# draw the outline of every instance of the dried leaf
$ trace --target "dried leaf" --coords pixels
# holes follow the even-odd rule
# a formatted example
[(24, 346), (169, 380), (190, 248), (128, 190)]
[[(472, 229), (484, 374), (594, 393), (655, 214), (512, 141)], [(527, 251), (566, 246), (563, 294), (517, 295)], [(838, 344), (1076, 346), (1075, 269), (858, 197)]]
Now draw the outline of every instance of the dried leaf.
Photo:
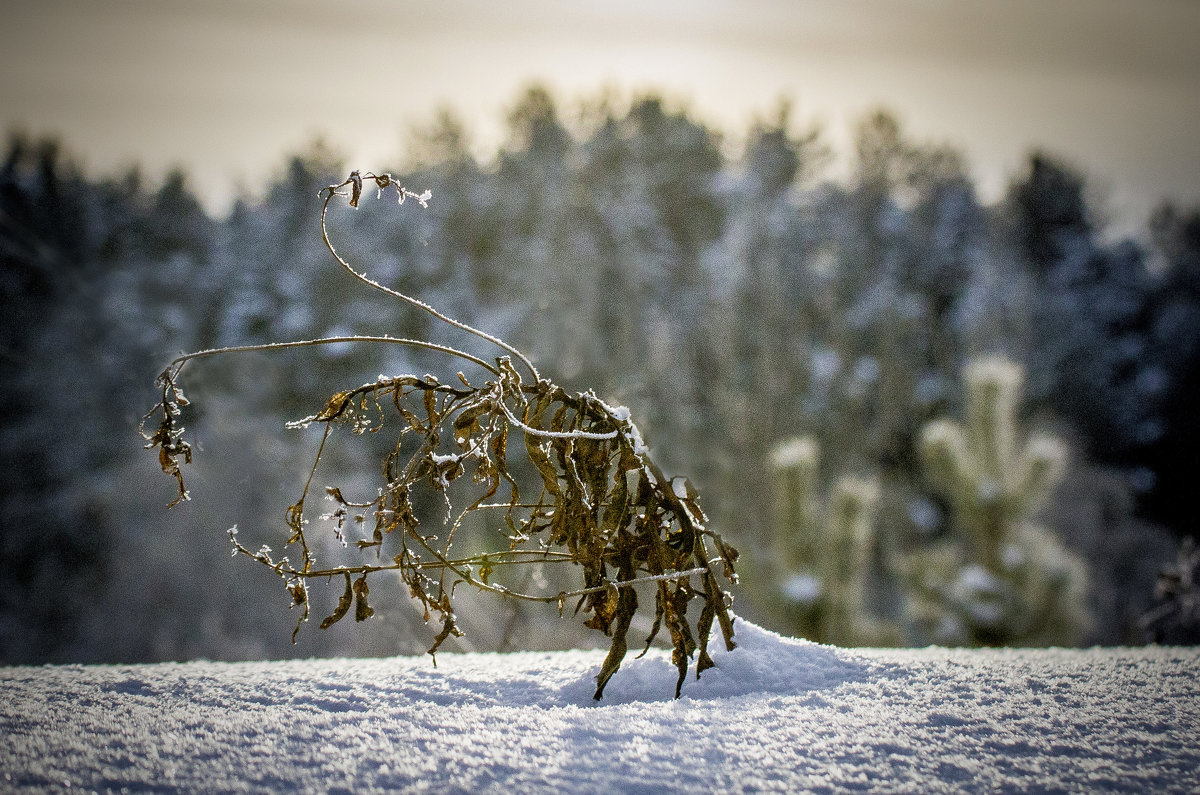
[(345, 591), (339, 599), (338, 603), (333, 613), (322, 621), (319, 628), (323, 630), (331, 626), (344, 617), (348, 612), (353, 601), (353, 591), (350, 574), (345, 572)]
[(526, 449), (530, 459), (538, 471), (546, 489), (552, 496), (558, 498), (561, 494), (561, 489), (558, 482), (558, 471), (550, 457), (543, 446), (527, 434), (525, 438)]
[(383, 541), (383, 534), (380, 528), (376, 527), (373, 532), (372, 540), (368, 541), (362, 539), (356, 540), (355, 544), (359, 550), (370, 548), (376, 548), (381, 546)]
[(424, 390), (424, 407), (428, 420), (428, 427), (433, 428), (438, 425), (441, 417), (437, 409), (436, 394), (431, 390)]
[(356, 622), (361, 622), (374, 615), (375, 610), (368, 605), (368, 598), (369, 590), (366, 579), (366, 572), (353, 583), (353, 589), (355, 600), (355, 618)]
[(486, 402), (480, 402), (465, 409), (456, 417), (453, 426), (453, 433), (456, 441), (464, 450), (469, 446), (471, 437), (479, 427), (478, 418), (488, 412), (491, 406)]
[[(611, 676), (618, 670), (627, 652), (627, 634), (638, 604), (636, 592), (632, 587), (622, 587), (619, 591), (616, 625), (612, 633), (613, 640), (597, 678), (597, 688), (593, 696), (594, 700), (601, 700), (604, 689)], [(622, 569), (623, 579), (627, 579), (633, 574)]]
[(718, 535), (714, 533), (712, 537), (717, 547), (723, 563), (723, 572), (725, 577), (731, 582), (736, 584), (739, 580), (733, 567), (739, 556), (739, 551), (728, 544)]
[(616, 588), (610, 585), (603, 590), (597, 593), (590, 594), (586, 602), (588, 610), (593, 613), (592, 617), (585, 621), (585, 626), (598, 630), (606, 635), (610, 635), (612, 622), (618, 615), (619, 596)]
[(656, 611), (651, 630), (646, 639), (644, 650), (638, 655), (639, 659), (647, 653), (660, 630), (664, 613), (663, 594), (663, 589), (660, 587), (656, 592)]
[(329, 422), (339, 417), (351, 403), (354, 395), (354, 391), (346, 391), (337, 393), (331, 397), (321, 412), (314, 416), (314, 421), (323, 422)]
[(449, 610), (448, 597), (444, 601), (445, 608), (443, 610), (443, 625), (442, 629), (436, 637), (433, 644), (427, 652), (433, 659), (436, 668), (436, 653), (444, 641), (451, 636), (458, 637), (462, 637), (463, 634), (457, 626), (455, 616), (453, 612)]

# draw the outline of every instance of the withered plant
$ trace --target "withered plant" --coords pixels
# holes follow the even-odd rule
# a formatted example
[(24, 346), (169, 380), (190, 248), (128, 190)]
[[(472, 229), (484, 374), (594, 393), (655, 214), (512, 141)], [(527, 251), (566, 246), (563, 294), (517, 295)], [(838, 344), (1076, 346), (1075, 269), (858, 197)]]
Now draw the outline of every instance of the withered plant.
[[(192, 451), (179, 424), (186, 401), (178, 379), (188, 361), (214, 355), (346, 343), (376, 343), (432, 350), (473, 365), (473, 379), (459, 371), (453, 379), (408, 375), (388, 377), (334, 394), (318, 411), (288, 427), (325, 426), (300, 497), (286, 511), (286, 545), (298, 554), (275, 559), (268, 548), (253, 552), (238, 542), (236, 527), (229, 531), (235, 552), (253, 558), (282, 578), (300, 615), (292, 641), (309, 615), (310, 580), (345, 582), (334, 612), (319, 624), (323, 630), (353, 611), (358, 622), (370, 617), (368, 577), (395, 571), (423, 608), (426, 622), (436, 616), (442, 624), (428, 652), (433, 656), (448, 636), (461, 636), (452, 602), (457, 584), (466, 584), (499, 597), (553, 604), (561, 615), (568, 600), (587, 617), (584, 624), (611, 637), (610, 649), (597, 676), (596, 700), (626, 656), (631, 622), (639, 606), (638, 590), (654, 592), (655, 613), (647, 650), (664, 624), (670, 636), (678, 697), (692, 657), (697, 651), (696, 676), (714, 664), (706, 650), (714, 619), (719, 623), (727, 649), (734, 648), (730, 595), (721, 588), (714, 565), (733, 583), (738, 552), (708, 528), (694, 489), (685, 478), (667, 478), (650, 457), (627, 408), (609, 406), (592, 392), (571, 394), (540, 375), (528, 357), (503, 340), (443, 314), (426, 303), (378, 283), (350, 265), (332, 245), (326, 223), (330, 203), (338, 196), (357, 208), (365, 183), (373, 183), (378, 196), (391, 187), (402, 205), (409, 198), (425, 206), (430, 194), (409, 192), (390, 175), (352, 173), (346, 181), (322, 190), (321, 235), (336, 263), (361, 282), (501, 349), (492, 361), (446, 345), (418, 339), (357, 335), (210, 349), (179, 356), (156, 378), (162, 401), (142, 419), (147, 449), (158, 448), (162, 470), (177, 480), (176, 505), (189, 498), (180, 464), (191, 462)], [(356, 435), (380, 431), (390, 415), (396, 442), (382, 460), (382, 483), (371, 498), (352, 499), (333, 485), (325, 490), (336, 509), (319, 518), (357, 559), (338, 565), (319, 566), (309, 539), (310, 489), (327, 445), (339, 428)], [(525, 564), (569, 563), (582, 569), (582, 587), (555, 593), (527, 593), (504, 586), (500, 574)], [(466, 516), (478, 513), (494, 518), (496, 550), (461, 558), (453, 554), (454, 539)], [(440, 527), (418, 519), (413, 500), (432, 497), (446, 504)], [(458, 501), (468, 478), (471, 501), (455, 513), (451, 490)], [(702, 604), (693, 630), (686, 613), (694, 598)], [(145, 425), (157, 412), (162, 417), (152, 434)], [(362, 536), (347, 545), (352, 527)]]

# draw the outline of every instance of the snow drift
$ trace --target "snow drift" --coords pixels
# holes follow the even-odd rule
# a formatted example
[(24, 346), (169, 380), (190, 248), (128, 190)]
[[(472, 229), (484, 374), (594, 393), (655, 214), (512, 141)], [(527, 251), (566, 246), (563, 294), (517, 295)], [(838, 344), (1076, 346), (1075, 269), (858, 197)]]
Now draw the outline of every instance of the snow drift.
[(719, 641), (711, 645), (717, 667), (687, 681), (681, 700), (672, 699), (675, 671), (666, 650), (626, 661), (599, 703), (590, 698), (604, 651), (439, 655), (437, 669), (425, 658), (0, 668), (0, 788), (14, 791), (121, 790), (170, 792), (369, 791), (643, 792), (658, 791), (905, 791), (1064, 790), (1195, 791), (1200, 788), (1200, 649), (1159, 647), (1079, 650), (848, 650), (785, 638), (738, 620), (738, 649), (727, 653)]

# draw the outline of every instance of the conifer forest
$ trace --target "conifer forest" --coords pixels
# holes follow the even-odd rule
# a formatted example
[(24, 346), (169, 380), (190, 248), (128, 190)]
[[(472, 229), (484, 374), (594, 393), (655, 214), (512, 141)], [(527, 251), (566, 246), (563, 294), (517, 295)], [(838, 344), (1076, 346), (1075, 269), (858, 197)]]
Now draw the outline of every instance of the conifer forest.
[[(439, 114), (393, 163), (348, 163), (322, 143), (281, 162), (271, 183), (248, 190), (225, 217), (208, 214), (184, 174), (87, 176), (57, 140), (11, 133), (0, 151), (0, 664), (393, 655), (425, 652), (431, 633), (400, 578), (373, 580), (370, 630), (348, 621), (291, 635), (290, 601), (270, 572), (230, 556), (230, 527), (247, 550), (285, 543), (289, 507), (322, 440), (319, 431), (286, 425), (319, 412), (334, 391), (404, 373), (454, 375), (436, 349), (350, 343), (195, 360), (181, 419), (196, 457), (183, 467), (191, 499), (167, 511), (177, 492), (139, 436), (140, 419), (158, 399), (153, 377), (181, 352), (358, 334), (424, 339), (491, 357), (473, 338), (359, 285), (332, 264), (320, 232), (321, 191), (356, 169), (390, 173), (429, 202), (370, 201), (328, 210), (338, 250), (378, 281), (510, 342), (558, 385), (628, 409), (661, 470), (695, 484), (711, 526), (741, 552), (732, 610), (769, 630), (845, 646), (1065, 646), (1200, 642), (1199, 522), (1189, 500), (1200, 473), (1200, 208), (1163, 204), (1130, 236), (1114, 235), (1088, 180), (1064, 153), (1032, 152), (997, 201), (984, 203), (960, 153), (909, 137), (901, 120), (881, 110), (859, 121), (851, 151), (837, 151), (819, 126), (798, 130), (785, 109), (744, 131), (710, 129), (655, 96), (568, 114), (544, 89), (531, 88), (514, 101), (501, 150), (482, 161), (453, 113)], [(560, 609), (473, 593), (457, 597), (462, 638), (447, 638), (445, 650), (557, 649), (602, 641)], [(314, 492), (368, 493), (378, 476), (380, 438), (326, 450)], [(491, 530), (488, 517), (468, 516), (455, 543), (471, 553)], [(556, 569), (529, 565), (515, 585), (555, 593)], [(359, 527), (338, 534), (310, 535), (313, 548), (361, 540)], [(332, 609), (341, 580), (313, 594), (315, 618)], [(314, 528), (340, 508), (337, 499), (310, 508)], [(638, 615), (631, 629), (635, 646), (652, 630)]]

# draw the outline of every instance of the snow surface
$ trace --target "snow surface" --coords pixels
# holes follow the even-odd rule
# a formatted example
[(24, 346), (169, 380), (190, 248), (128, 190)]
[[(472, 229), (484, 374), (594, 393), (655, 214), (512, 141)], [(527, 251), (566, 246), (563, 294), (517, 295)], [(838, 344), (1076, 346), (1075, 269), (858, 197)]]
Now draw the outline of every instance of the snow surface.
[(642, 659), (627, 659), (598, 703), (591, 698), (603, 651), (439, 655), (436, 670), (426, 658), (0, 668), (0, 789), (7, 791), (366, 792), (385, 790), (456, 792), (845, 791), (929, 792), (950, 791), (1200, 791), (1200, 649), (1161, 647), (1077, 650), (848, 650), (784, 638), (738, 619), (738, 650), (726, 653), (719, 641), (712, 645), (717, 667), (687, 681), (682, 699), (672, 700), (675, 674), (666, 651), (654, 649)]

